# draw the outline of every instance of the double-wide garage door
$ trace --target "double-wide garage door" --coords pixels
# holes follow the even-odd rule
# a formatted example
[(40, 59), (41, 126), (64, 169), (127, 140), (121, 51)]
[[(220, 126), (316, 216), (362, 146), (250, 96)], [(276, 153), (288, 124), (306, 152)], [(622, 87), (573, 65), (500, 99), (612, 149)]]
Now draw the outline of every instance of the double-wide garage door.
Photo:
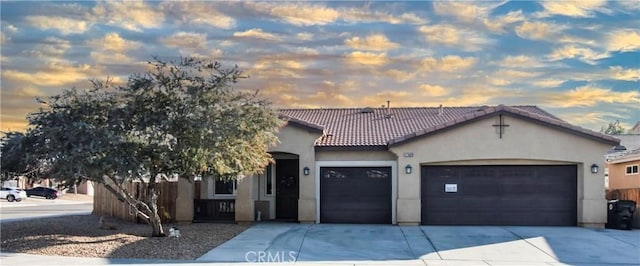
[(422, 166), (422, 208), (421, 216), (423, 224), (434, 225), (526, 225), (557, 226), (572, 226), (576, 224), (577, 196), (577, 166), (551, 165), (521, 166)]
[(320, 167), (320, 223), (353, 223), (390, 224), (392, 220), (392, 176), (390, 167)]

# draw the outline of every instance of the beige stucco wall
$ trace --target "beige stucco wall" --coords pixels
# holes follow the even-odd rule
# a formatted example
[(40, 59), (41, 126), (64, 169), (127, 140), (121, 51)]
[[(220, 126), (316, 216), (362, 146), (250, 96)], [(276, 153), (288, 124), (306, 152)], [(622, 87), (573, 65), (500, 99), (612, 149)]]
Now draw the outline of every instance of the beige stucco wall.
[[(594, 163), (598, 163), (601, 169), (605, 169), (601, 163), (603, 156), (612, 146), (528, 121), (505, 115), (504, 120), (508, 126), (501, 140), (495, 127), (491, 126), (498, 123), (498, 117), (491, 117), (423, 138), (417, 139), (391, 148), (392, 152), (398, 155), (398, 187), (397, 218), (399, 224), (420, 224), (420, 192), (420, 165), (439, 164), (569, 164), (578, 166), (578, 215), (577, 220), (580, 225), (601, 227), (606, 221), (606, 203), (604, 197), (604, 175), (602, 170), (597, 174), (592, 174), (589, 167)], [(407, 175), (402, 169), (408, 164), (414, 167), (414, 173)], [(406, 152), (412, 152), (414, 156), (409, 158), (402, 156)]]
[[(269, 152), (283, 152), (295, 154), (299, 155), (299, 191), (298, 214), (298, 221), (310, 223), (315, 222), (316, 203), (315, 196), (315, 178), (316, 174), (314, 165), (316, 160), (314, 146), (315, 142), (322, 134), (318, 132), (313, 132), (297, 127), (288, 125), (282, 128), (278, 135), (280, 142), (277, 146), (273, 147)], [(310, 173), (307, 177), (303, 173), (304, 166), (310, 168)]]
[(254, 210), (255, 210), (254, 202), (252, 197), (253, 191), (253, 184), (254, 178), (251, 176), (245, 176), (237, 181), (236, 190), (235, 213), (235, 218), (236, 222), (242, 223), (251, 222), (255, 220)]
[[(280, 129), (278, 136), (280, 143), (270, 149), (269, 152), (274, 153), (288, 153), (298, 155), (299, 161), (299, 190), (298, 213), (298, 219), (300, 222), (311, 223), (315, 222), (316, 205), (315, 194), (315, 156), (314, 145), (315, 141), (322, 135), (318, 132), (313, 132), (294, 126), (288, 125)], [(257, 182), (255, 177), (243, 179), (237, 186), (236, 207), (236, 221), (241, 222), (253, 221), (255, 218), (255, 202), (258, 194), (254, 191), (259, 187), (253, 183)], [(309, 167), (310, 171), (310, 175), (306, 176), (303, 173), (304, 167)], [(271, 208), (276, 208), (272, 204)]]
[(186, 178), (178, 178), (178, 186), (176, 200), (176, 214), (175, 221), (179, 223), (189, 223), (193, 221), (194, 215), (194, 183)]
[(80, 194), (90, 195), (90, 196), (94, 195), (94, 186), (92, 181), (84, 181), (79, 185), (77, 185), (77, 190), (76, 192)]
[[(315, 176), (314, 165), (315, 159), (314, 146), (315, 140), (322, 135), (317, 132), (312, 132), (295, 126), (287, 125), (280, 129), (277, 135), (280, 143), (268, 150), (272, 153), (289, 153), (298, 155), (299, 161), (299, 186), (298, 218), (300, 222), (315, 222), (315, 184), (313, 181)], [(237, 184), (236, 207), (236, 222), (249, 222), (255, 220), (255, 201), (258, 200), (259, 187), (257, 184), (259, 175), (246, 177)], [(311, 169), (309, 176), (304, 176), (302, 170), (306, 166)], [(270, 208), (275, 208), (273, 203)]]
[(200, 191), (196, 191), (195, 193), (199, 193), (200, 194), (199, 198), (202, 199), (208, 199), (211, 197), (209, 193), (209, 190), (210, 182), (214, 182), (213, 178), (207, 177), (203, 177), (201, 180), (200, 187)]
[(640, 160), (632, 160), (630, 161), (626, 161), (613, 163), (606, 165), (609, 169), (609, 189), (639, 188), (640, 188), (640, 173), (627, 175), (626, 172), (626, 166), (633, 165), (640, 165)]

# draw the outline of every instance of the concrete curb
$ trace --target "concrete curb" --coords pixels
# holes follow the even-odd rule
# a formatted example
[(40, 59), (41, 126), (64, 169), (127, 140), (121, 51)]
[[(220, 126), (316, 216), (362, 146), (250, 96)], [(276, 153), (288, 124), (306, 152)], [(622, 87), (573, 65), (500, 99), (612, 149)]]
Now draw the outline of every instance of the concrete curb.
[(26, 207), (39, 206), (60, 205), (64, 205), (85, 204), (91, 204), (94, 202), (88, 201), (76, 201), (59, 199), (51, 200), (40, 200), (26, 199), (20, 202), (4, 202), (0, 203), (0, 208), (11, 208)]

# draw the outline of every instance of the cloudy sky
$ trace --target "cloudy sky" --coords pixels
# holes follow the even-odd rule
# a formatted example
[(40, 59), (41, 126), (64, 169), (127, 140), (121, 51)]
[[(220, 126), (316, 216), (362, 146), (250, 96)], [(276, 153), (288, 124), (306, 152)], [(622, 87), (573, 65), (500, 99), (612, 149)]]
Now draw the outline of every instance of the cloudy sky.
[(39, 108), (33, 97), (58, 94), (63, 88), (87, 88), (89, 78), (104, 79), (109, 76), (122, 83), (130, 73), (144, 71), (144, 62), (154, 56), (173, 58), (181, 55), (205, 57), (240, 66), (251, 77), (237, 85), (242, 89), (258, 89), (278, 107), (378, 107), (390, 100), (392, 106), (455, 106), (503, 104), (514, 105), (537, 105), (576, 125), (595, 130), (611, 121), (620, 120), (627, 130), (640, 119), (640, 1), (581, 1), (531, 2), (527, 1), (499, 2), (244, 2), (107, 1), (103, 2), (1, 2), (1, 130), (23, 130), (26, 125), (25, 115)]

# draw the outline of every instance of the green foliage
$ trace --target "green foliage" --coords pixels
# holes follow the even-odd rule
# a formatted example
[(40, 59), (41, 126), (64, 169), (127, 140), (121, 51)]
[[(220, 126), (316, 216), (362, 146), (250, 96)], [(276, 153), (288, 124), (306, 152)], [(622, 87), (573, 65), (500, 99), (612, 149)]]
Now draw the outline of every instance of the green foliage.
[(90, 179), (96, 181), (102, 180), (102, 175), (114, 173), (108, 166), (116, 166), (122, 150), (118, 149), (119, 140), (118, 132), (110, 129), (109, 124), (112, 117), (116, 110), (117, 94), (111, 93), (94, 88), (88, 91), (79, 91), (75, 89), (66, 90), (60, 95), (50, 97), (48, 101), (40, 101), (47, 107), (29, 116), (29, 124), (33, 127), (27, 132), (27, 137), (35, 144), (27, 153), (39, 159), (39, 166), (44, 178), (54, 178), (67, 185), (80, 182), (84, 179)]
[[(20, 176), (37, 177), (40, 171), (38, 164), (39, 160), (33, 157), (33, 150), (34, 146), (33, 139), (28, 138), (26, 134), (19, 132), (7, 132), (3, 137), (1, 141), (1, 150), (2, 158), (0, 162), (1, 166), (0, 167), (2, 175), (0, 177), (2, 181), (13, 179)], [(25, 169), (29, 169), (29, 171), (25, 171)]]
[(620, 124), (619, 120), (617, 120), (615, 121), (610, 123), (606, 126), (603, 126), (600, 131), (602, 133), (610, 135), (617, 135), (624, 134), (625, 130)]
[(41, 102), (45, 107), (29, 116), (30, 130), (25, 134), (9, 134), (3, 139), (2, 156), (3, 173), (10, 175), (37, 171), (44, 177), (52, 177), (69, 184), (88, 179), (102, 183), (138, 210), (145, 219), (157, 218), (157, 211), (154, 207), (156, 197), (150, 197), (145, 204), (134, 198), (126, 191), (116, 188), (124, 180), (137, 180), (147, 183), (147, 192), (153, 194), (157, 178), (177, 175), (186, 179), (200, 175), (213, 175), (221, 179), (234, 179), (245, 174), (260, 172), (272, 160), (266, 150), (277, 142), (276, 132), (284, 124), (267, 101), (259, 98), (257, 93), (240, 92), (231, 86), (242, 78), (242, 73), (237, 67), (225, 68), (217, 62), (203, 61), (193, 58), (184, 58), (176, 62), (167, 62), (157, 59), (149, 63), (153, 70), (146, 73), (131, 75), (125, 86), (116, 86), (108, 82), (93, 81), (93, 88), (89, 90), (69, 89), (60, 94)]

